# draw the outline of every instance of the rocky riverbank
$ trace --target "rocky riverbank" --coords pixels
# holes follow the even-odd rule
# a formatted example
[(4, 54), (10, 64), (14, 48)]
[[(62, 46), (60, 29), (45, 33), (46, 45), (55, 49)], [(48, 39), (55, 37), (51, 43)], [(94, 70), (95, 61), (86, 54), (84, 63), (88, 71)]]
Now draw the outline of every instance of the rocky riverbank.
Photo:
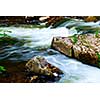
[(0, 16), (0, 26), (6, 26), (15, 25), (26, 24), (30, 25), (28, 24), (36, 25), (40, 25), (41, 23), (45, 23), (46, 25), (46, 27), (53, 26), (53, 28), (58, 26), (62, 23), (70, 19), (80, 19), (81, 21), (81, 19), (87, 22), (95, 22), (99, 20), (100, 20), (100, 17), (98, 16)]

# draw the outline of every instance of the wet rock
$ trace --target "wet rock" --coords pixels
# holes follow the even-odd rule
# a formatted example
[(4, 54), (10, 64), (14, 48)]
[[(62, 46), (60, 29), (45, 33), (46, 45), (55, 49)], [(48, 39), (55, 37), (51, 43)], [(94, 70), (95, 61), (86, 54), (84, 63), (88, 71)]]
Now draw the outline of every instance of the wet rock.
[(9, 36), (3, 36), (5, 37), (0, 37), (0, 45), (11, 45), (16, 43), (17, 42), (19, 41), (15, 38), (13, 38)]
[(47, 24), (45, 25), (49, 26), (52, 25), (53, 27), (57, 27), (59, 25), (63, 22), (64, 22), (64, 19), (66, 19), (62, 16), (49, 16), (51, 17), (47, 18)]
[(72, 57), (72, 49), (73, 43), (72, 43), (70, 38), (64, 37), (54, 37), (52, 43), (51, 48), (52, 48), (61, 52), (68, 56)]
[(60, 79), (60, 78), (63, 73), (60, 69), (54, 66), (47, 61), (46, 60), (45, 58), (38, 56), (37, 56), (33, 58), (26, 63), (26, 68), (28, 73), (31, 73), (30, 77), (31, 75), (31, 79), (30, 80), (34, 82), (40, 82), (53, 81), (57, 79), (57, 78)]
[(0, 25), (3, 26), (17, 25), (22, 24), (40, 24), (39, 18), (42, 16), (0, 16)]
[(25, 16), (0, 16), (0, 25), (3, 24), (3, 25), (7, 25), (20, 24), (24, 24), (25, 22)]
[(100, 16), (89, 16), (84, 19), (86, 22), (95, 22), (99, 20), (100, 20)]
[(41, 22), (39, 20), (40, 16), (26, 16), (25, 19), (26, 23), (29, 24), (39, 24)]
[(65, 37), (54, 37), (53, 42), (52, 40), (52, 45), (51, 47), (56, 50), (57, 50), (66, 55), (70, 57), (75, 58), (83, 62), (84, 63), (86, 63), (91, 65), (98, 66), (99, 68), (100, 64), (100, 35), (99, 33), (97, 37), (96, 34), (88, 34), (90, 33), (86, 34), (74, 35), (73, 36)]
[(14, 37), (8, 36), (2, 36), (4, 37), (0, 37), (0, 46), (2, 47), (7, 46), (18, 45), (16, 46), (20, 45), (20, 46), (24, 44), (26, 41), (23, 39), (18, 39)]

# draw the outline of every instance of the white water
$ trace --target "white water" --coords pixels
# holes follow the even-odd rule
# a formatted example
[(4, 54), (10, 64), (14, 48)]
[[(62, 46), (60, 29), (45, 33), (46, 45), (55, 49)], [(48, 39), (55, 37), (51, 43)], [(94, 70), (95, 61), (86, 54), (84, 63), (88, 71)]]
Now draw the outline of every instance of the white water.
[[(64, 75), (60, 80), (59, 82), (66, 83), (66, 82), (79, 83), (100, 83), (100, 69), (95, 67), (84, 64), (74, 59), (69, 58), (59, 53), (52, 55), (43, 55), (49, 62), (58, 67), (62, 70), (63, 70), (64, 74)], [(7, 33), (10, 35), (14, 37), (16, 37), (22, 39), (24, 38), (25, 39), (31, 42), (25, 43), (24, 47), (28, 47), (33, 48), (40, 46), (50, 46), (51, 44), (52, 38), (55, 36), (68, 36), (74, 33), (70, 33), (68, 29), (64, 28), (51, 29), (47, 28), (46, 30), (46, 28), (42, 29), (29, 29), (21, 28), (10, 27), (6, 28), (3, 29), (7, 29), (12, 31), (12, 33)]]
[(28, 47), (28, 46), (32, 48), (35, 47), (42, 46), (46, 46), (50, 45), (53, 37), (56, 36), (64, 36), (65, 37), (69, 35), (69, 33), (68, 29), (67, 29), (63, 27), (64, 28), (52, 29), (47, 28), (41, 29), (36, 28), (38, 29), (31, 29), (19, 28), (12, 27), (8, 28), (5, 28), (5, 29), (13, 31), (11, 32), (13, 33), (8, 33), (8, 35), (22, 39), (25, 39), (31, 42), (26, 43), (24, 46)]

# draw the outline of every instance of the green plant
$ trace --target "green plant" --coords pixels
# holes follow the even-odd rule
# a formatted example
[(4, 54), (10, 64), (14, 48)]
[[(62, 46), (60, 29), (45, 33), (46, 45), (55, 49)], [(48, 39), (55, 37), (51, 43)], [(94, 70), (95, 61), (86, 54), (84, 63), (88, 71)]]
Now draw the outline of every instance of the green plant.
[(95, 36), (98, 37), (99, 33), (98, 29), (95, 33)]
[(100, 59), (100, 54), (98, 53), (96, 53), (98, 57), (99, 61)]
[(0, 37), (3, 37), (10, 36), (5, 33), (0, 33)]
[(96, 53), (96, 54), (98, 58), (98, 63), (100, 67), (100, 54), (98, 53)]
[(5, 66), (0, 66), (0, 72), (6, 71), (7, 70), (3, 67)]
[(1, 37), (10, 36), (6, 34), (8, 33), (11, 33), (12, 31), (0, 29), (0, 37)]
[(72, 41), (74, 44), (77, 43), (78, 39), (77, 34), (73, 34), (75, 35), (71, 36)]

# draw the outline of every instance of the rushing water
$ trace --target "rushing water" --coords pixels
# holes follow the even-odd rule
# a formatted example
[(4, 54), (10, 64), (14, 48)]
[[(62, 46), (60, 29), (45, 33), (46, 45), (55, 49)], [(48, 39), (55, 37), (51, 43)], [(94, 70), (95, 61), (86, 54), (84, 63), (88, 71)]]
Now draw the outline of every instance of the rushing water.
[[(30, 28), (12, 27), (8, 27), (2, 28), (2, 27), (0, 28), (10, 30), (13, 32), (7, 34), (13, 37), (17, 37), (19, 39), (24, 39), (25, 41), (24, 45), (20, 46), (16, 45), (12, 47), (8, 46), (1, 48), (0, 49), (4, 49), (0, 51), (0, 60), (9, 60), (13, 62), (18, 62), (27, 61), (33, 57), (38, 55), (42, 55), (43, 56), (51, 63), (56, 66), (60, 68), (64, 73), (63, 77), (58, 81), (61, 83), (78, 83), (82, 82), (87, 83), (99, 83), (100, 81), (100, 69), (95, 67), (84, 64), (74, 59), (69, 58), (54, 50), (50, 49), (51, 42), (53, 37), (56, 36), (64, 36), (66, 37), (70, 35), (75, 34), (77, 33), (77, 29), (76, 31), (75, 28), (76, 27), (68, 29), (64, 27), (59, 27), (54, 29), (46, 28), (41, 29), (35, 28), (35, 29)], [(85, 26), (89, 25), (88, 24), (95, 27), (95, 26), (99, 27), (99, 23), (88, 23), (83, 25)], [(65, 24), (61, 26), (65, 26), (67, 27), (69, 24), (67, 23), (66, 25)], [(81, 25), (79, 22), (78, 24), (81, 26)], [(71, 26), (73, 24), (72, 22)]]

